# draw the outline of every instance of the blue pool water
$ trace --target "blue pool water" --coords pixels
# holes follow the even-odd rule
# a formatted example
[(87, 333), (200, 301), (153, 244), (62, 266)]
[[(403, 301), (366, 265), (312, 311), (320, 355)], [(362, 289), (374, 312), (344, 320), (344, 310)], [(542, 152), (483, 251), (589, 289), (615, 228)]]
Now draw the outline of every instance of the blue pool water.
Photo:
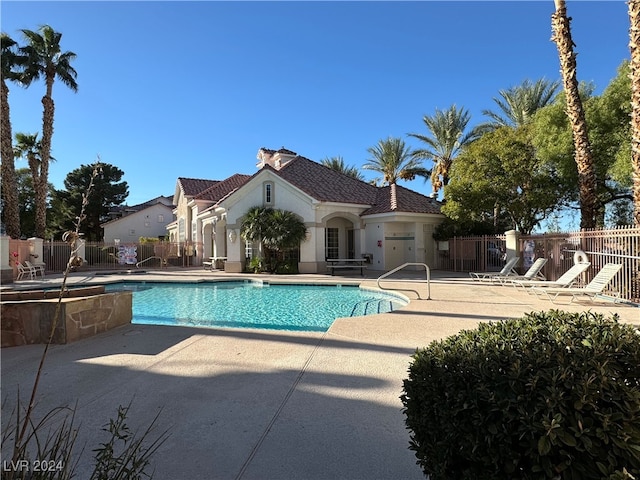
[(356, 286), (292, 285), (271, 285), (259, 282), (232, 282), (202, 283), (175, 283), (131, 282), (108, 285), (105, 290), (112, 291), (125, 289), (133, 291), (133, 323), (140, 324), (205, 326), (315, 331), (326, 331), (336, 318), (389, 312), (407, 304), (406, 300), (396, 295), (361, 289)]

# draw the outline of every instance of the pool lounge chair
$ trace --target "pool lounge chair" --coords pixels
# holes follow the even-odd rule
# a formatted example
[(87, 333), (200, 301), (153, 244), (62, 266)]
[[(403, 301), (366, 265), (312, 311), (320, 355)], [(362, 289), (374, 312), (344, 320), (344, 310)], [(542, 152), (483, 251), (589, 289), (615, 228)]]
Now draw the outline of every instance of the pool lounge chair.
[(490, 280), (494, 277), (505, 277), (511, 275), (516, 276), (519, 274), (515, 271), (515, 267), (518, 262), (520, 258), (518, 257), (514, 257), (507, 261), (505, 265), (500, 272), (469, 272), (470, 277), (474, 280), (481, 281), (486, 280)]
[(547, 258), (538, 258), (523, 275), (518, 275), (496, 276), (492, 278), (492, 281), (496, 280), (504, 285), (514, 280), (519, 280), (532, 281), (536, 280), (541, 281), (545, 280), (544, 274), (542, 275), (541, 271), (544, 266), (547, 262)]
[(607, 286), (613, 279), (623, 266), (620, 264), (608, 263), (602, 268), (586, 286), (582, 287), (575, 287), (559, 288), (549, 287), (545, 288), (535, 287), (531, 287), (532, 292), (539, 296), (546, 296), (553, 304), (558, 296), (565, 295), (572, 295), (571, 303), (578, 297), (587, 296), (592, 302), (597, 295), (601, 294)]
[(30, 279), (34, 279), (36, 275), (36, 270), (34, 267), (30, 267), (21, 263), (17, 263), (18, 274), (16, 278), (16, 280), (21, 280), (24, 276), (28, 274)]
[(579, 263), (575, 264), (556, 280), (552, 281), (532, 280), (514, 280), (510, 282), (516, 287), (520, 286), (526, 289), (526, 287), (546, 287), (567, 288), (572, 286), (578, 277), (588, 269), (591, 264), (589, 261), (584, 263)]
[(44, 277), (45, 275), (45, 271), (44, 264), (33, 264), (29, 261), (25, 260), (25, 264), (29, 269), (33, 269), (34, 273), (34, 277), (37, 277), (37, 274), (40, 273), (41, 277), (45, 278)]

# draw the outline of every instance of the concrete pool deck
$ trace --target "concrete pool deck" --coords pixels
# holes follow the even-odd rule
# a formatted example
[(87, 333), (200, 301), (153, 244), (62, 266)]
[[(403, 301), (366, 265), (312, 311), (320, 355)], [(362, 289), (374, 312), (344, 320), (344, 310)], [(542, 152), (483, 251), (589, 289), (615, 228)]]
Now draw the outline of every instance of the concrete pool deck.
[[(50, 347), (38, 393), (36, 415), (57, 406), (77, 404), (76, 420), (80, 425), (79, 444), (87, 443), (76, 478), (86, 478), (93, 450), (105, 439), (100, 429), (116, 414), (118, 405), (131, 405), (129, 426), (143, 429), (159, 411), (158, 432), (169, 428), (170, 436), (153, 458), (155, 479), (263, 479), (424, 479), (411, 451), (401, 403), (402, 383), (415, 349), (486, 321), (518, 317), (528, 312), (555, 309), (618, 314), (622, 323), (640, 324), (640, 308), (612, 303), (553, 304), (515, 288), (472, 282), (466, 273), (432, 272), (431, 300), (418, 300), (414, 292), (402, 291), (413, 300), (408, 306), (391, 313), (337, 320), (326, 333), (127, 325), (83, 341)], [(37, 345), (1, 349), (2, 400), (6, 402), (2, 417), (3, 432), (19, 387), (24, 403), (30, 391), (43, 346)], [(249, 277), (194, 269), (105, 276), (80, 273), (71, 275), (69, 284), (83, 285), (115, 280), (184, 280)], [(375, 280), (370, 278), (318, 275), (258, 276), (263, 279), (297, 282), (361, 283), (375, 287)], [(61, 278), (50, 276), (41, 281), (22, 281), (19, 285), (54, 286)], [(426, 290), (414, 283), (397, 283), (394, 287)]]

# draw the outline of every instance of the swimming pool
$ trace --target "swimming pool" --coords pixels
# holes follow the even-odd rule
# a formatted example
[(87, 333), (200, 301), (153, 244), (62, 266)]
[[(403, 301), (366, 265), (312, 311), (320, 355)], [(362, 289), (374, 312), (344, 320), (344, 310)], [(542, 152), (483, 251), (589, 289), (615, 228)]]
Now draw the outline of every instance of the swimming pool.
[(407, 304), (406, 298), (399, 295), (363, 289), (356, 286), (326, 285), (298, 285), (271, 284), (255, 281), (192, 283), (124, 282), (106, 286), (106, 291), (129, 290), (133, 292), (133, 324), (206, 326), (313, 331), (326, 331), (336, 318), (389, 312)]

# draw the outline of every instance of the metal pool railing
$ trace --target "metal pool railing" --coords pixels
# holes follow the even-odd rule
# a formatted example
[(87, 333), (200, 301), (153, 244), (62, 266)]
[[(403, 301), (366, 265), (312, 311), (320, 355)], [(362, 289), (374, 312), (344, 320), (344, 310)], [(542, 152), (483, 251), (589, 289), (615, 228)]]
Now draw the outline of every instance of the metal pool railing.
[[(380, 285), (380, 282), (384, 279), (397, 272), (409, 266), (421, 266), (425, 268), (426, 277), (425, 280), (409, 279), (388, 279), (385, 281), (391, 282), (416, 283), (426, 283), (427, 287), (427, 300), (431, 300), (430, 293), (430, 270), (429, 266), (423, 263), (414, 263), (410, 262), (404, 264), (389, 271), (378, 277), (377, 282), (377, 287), (382, 290), (393, 290), (393, 288), (385, 288)], [(421, 299), (420, 293), (416, 290), (411, 290), (417, 294), (419, 299)]]

